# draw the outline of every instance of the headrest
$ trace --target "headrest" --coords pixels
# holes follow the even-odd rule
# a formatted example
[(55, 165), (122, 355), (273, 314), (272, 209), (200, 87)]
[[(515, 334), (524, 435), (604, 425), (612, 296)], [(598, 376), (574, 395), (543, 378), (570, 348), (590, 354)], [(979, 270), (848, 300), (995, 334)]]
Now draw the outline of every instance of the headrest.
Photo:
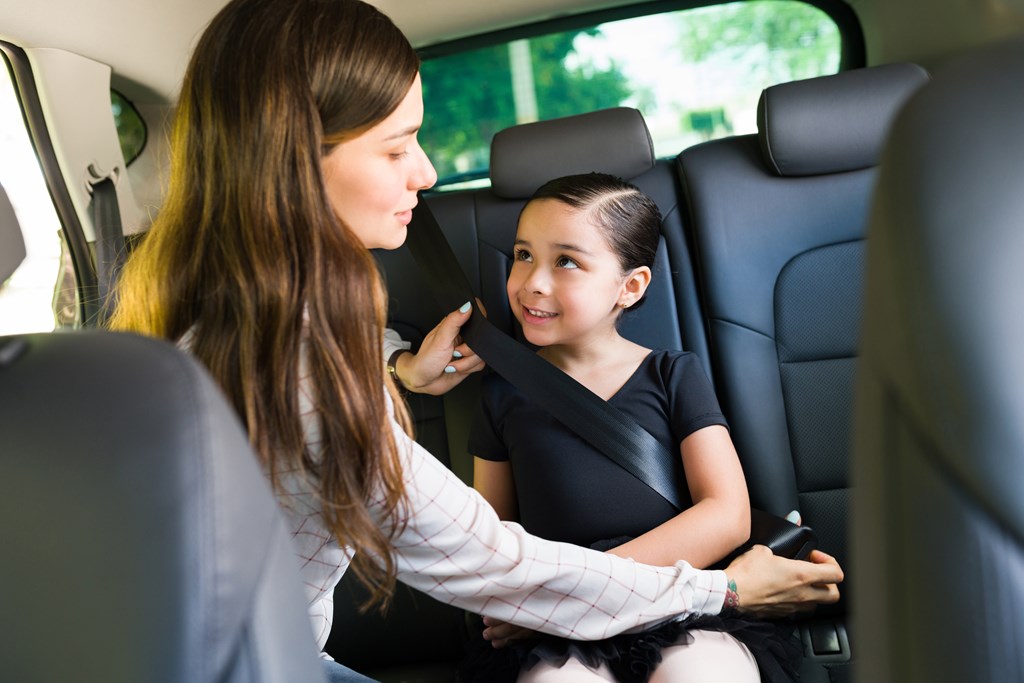
[(493, 192), (500, 197), (510, 199), (528, 199), (544, 182), (566, 175), (593, 172), (603, 172), (629, 180), (651, 169), (655, 160), (652, 142), (645, 122), (639, 110), (621, 107), (601, 110), (568, 117), (514, 126), (499, 132), (494, 136), (491, 147), (490, 174)]
[(920, 66), (909, 63), (895, 63), (843, 72), (833, 75), (791, 82), (769, 87), (762, 92), (757, 113), (759, 137), (764, 163), (780, 176), (808, 176), (857, 170), (875, 166), (894, 117), (911, 94), (928, 81), (928, 73)]
[(0, 185), (0, 288), (13, 273), (25, 258), (26, 254), (25, 246), (20, 226), (12, 205), (5, 191)]

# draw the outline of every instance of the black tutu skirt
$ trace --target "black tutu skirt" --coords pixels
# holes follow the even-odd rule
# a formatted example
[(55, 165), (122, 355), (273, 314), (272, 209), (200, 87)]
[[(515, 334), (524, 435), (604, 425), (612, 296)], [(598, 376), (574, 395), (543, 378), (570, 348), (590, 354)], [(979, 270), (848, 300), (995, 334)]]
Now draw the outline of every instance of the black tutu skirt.
[(762, 681), (769, 683), (790, 683), (797, 681), (802, 649), (791, 624), (784, 621), (764, 621), (744, 619), (728, 615), (702, 616), (666, 623), (643, 632), (620, 635), (599, 641), (579, 641), (544, 635), (496, 649), (482, 637), (483, 621), (474, 617), (473, 633), (460, 672), (460, 683), (515, 683), (519, 673), (543, 661), (558, 668), (571, 657), (592, 668), (606, 664), (620, 683), (646, 683), (662, 659), (661, 652), (664, 648), (693, 642), (689, 632), (696, 630), (711, 630), (729, 633), (749, 649), (758, 665)]

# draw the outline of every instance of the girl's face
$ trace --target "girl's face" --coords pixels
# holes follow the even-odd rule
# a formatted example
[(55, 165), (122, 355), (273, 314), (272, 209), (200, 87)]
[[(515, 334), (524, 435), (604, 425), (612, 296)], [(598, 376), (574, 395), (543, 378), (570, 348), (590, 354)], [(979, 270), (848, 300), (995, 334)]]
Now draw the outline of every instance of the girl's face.
[(321, 162), (327, 192), (336, 214), (356, 235), (367, 248), (396, 249), (404, 243), (413, 208), (418, 203), (417, 192), (432, 186), (437, 180), (436, 172), (418, 143), (416, 135), (422, 124), (423, 108), (420, 78), (418, 74), (405, 98), (393, 113), (378, 124), (358, 136), (337, 145)]
[(622, 304), (631, 305), (641, 297), (649, 281), (651, 271), (645, 266), (623, 275), (619, 260), (598, 228), (590, 224), (585, 215), (557, 200), (544, 199), (530, 202), (521, 214), (514, 251), (513, 264), (507, 284), (507, 292), (513, 313), (522, 326), (526, 339), (537, 346), (566, 345), (581, 347), (592, 341), (599, 341), (613, 331)]

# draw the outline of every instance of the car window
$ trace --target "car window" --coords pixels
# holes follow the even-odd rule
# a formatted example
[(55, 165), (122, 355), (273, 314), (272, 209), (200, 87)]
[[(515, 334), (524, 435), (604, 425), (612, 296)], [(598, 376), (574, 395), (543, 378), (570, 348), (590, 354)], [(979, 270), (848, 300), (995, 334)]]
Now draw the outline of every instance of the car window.
[(719, 136), (756, 132), (756, 105), (762, 89), (772, 84), (839, 71), (843, 44), (837, 22), (823, 10), (799, 0), (753, 0), (626, 18), (463, 50), (425, 49), (422, 75), (426, 116), (420, 141), (438, 170), (440, 186), (469, 181), (486, 185), (490, 140), (496, 132), (514, 124), (555, 118), (607, 107), (630, 106), (640, 110), (647, 121), (658, 157), (674, 156), (687, 146)]
[(141, 154), (147, 139), (147, 130), (144, 121), (132, 102), (119, 92), (111, 89), (111, 106), (122, 152), (126, 165), (130, 164)]
[(0, 150), (0, 181), (10, 199), (22, 229), (27, 253), (25, 260), (0, 291), (0, 335), (53, 331), (58, 324), (73, 324), (76, 316), (74, 272), (67, 251), (63, 249), (61, 225), (46, 186), (41, 167), (28, 133), (9, 67), (5, 59), (0, 58)]

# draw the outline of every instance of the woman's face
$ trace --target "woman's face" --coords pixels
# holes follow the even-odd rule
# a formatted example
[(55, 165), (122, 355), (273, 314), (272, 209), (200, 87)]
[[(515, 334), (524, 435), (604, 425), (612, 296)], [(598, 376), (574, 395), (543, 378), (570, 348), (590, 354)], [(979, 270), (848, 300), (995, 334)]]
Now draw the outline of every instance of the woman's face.
[(424, 119), (420, 77), (417, 75), (406, 96), (394, 112), (378, 124), (358, 136), (337, 145), (321, 162), (328, 196), (338, 216), (357, 236), (367, 248), (396, 249), (404, 243), (413, 207), (418, 203), (417, 192), (432, 186), (437, 180), (436, 172), (419, 145), (416, 137)]

